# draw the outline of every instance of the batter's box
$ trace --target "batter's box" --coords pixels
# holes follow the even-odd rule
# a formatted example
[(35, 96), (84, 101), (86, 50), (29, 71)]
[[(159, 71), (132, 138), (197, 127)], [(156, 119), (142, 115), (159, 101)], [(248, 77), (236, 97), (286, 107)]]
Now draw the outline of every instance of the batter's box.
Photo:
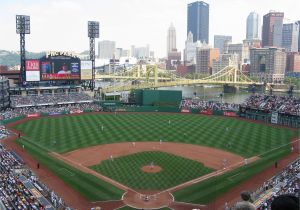
[(61, 168), (58, 170), (60, 174), (61, 173), (63, 175), (64, 175), (68, 177), (74, 177), (72, 176), (76, 175), (67, 169), (65, 168)]

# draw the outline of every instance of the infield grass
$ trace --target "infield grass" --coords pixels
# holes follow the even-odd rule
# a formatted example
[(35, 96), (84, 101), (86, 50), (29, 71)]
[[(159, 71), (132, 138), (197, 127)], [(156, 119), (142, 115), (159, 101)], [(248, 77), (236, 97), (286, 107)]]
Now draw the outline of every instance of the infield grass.
[[(112, 160), (106, 160), (97, 165), (90, 167), (98, 172), (132, 188), (138, 190), (138, 189), (147, 190), (160, 190), (169, 188), (204, 175), (213, 171), (213, 169), (208, 168), (199, 162), (170, 154), (162, 152), (152, 151), (144, 152), (128, 155), (124, 157), (119, 157)], [(162, 170), (156, 173), (147, 173), (142, 171), (140, 167), (150, 165), (153, 163), (155, 165), (160, 166)]]

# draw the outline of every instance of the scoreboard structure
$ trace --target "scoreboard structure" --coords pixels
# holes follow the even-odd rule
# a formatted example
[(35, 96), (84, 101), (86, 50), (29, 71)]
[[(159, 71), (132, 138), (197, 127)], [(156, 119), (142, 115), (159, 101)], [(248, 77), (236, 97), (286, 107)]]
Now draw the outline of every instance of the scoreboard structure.
[(92, 80), (92, 61), (89, 60), (81, 61), (78, 57), (67, 54), (59, 53), (54, 54), (50, 54), (43, 57), (39, 59), (27, 59), (25, 62), (26, 78), (26, 82), (52, 81), (67, 80), (65, 81), (76, 80)]

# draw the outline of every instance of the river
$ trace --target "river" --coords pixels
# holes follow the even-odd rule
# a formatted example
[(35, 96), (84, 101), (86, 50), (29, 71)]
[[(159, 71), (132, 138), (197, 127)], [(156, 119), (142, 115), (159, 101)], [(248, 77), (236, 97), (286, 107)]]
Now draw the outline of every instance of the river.
[[(203, 100), (224, 101), (222, 102), (233, 103), (243, 103), (247, 97), (248, 98), (253, 93), (246, 90), (239, 89), (236, 93), (223, 93), (223, 86), (217, 86), (206, 85), (202, 86), (184, 86), (170, 87), (158, 88), (161, 90), (181, 90), (182, 92), (183, 98), (191, 98), (196, 97)], [(112, 83), (108, 82), (96, 82), (96, 87), (102, 86), (103, 87), (108, 85), (112, 85)], [(273, 92), (274, 95), (288, 95), (287, 92)], [(299, 92), (295, 95), (300, 98), (300, 96)], [(266, 92), (267, 95), (270, 92)], [(116, 85), (118, 85), (117, 82)]]

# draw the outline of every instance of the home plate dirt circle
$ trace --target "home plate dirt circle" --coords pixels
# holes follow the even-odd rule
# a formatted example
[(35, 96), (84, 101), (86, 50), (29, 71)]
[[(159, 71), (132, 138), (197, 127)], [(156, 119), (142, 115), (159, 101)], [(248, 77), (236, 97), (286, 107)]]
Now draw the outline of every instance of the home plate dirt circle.
[(159, 166), (155, 165), (156, 166), (147, 165), (146, 166), (142, 166), (141, 169), (143, 172), (150, 173), (157, 173), (161, 171), (163, 169)]
[(137, 192), (129, 190), (123, 196), (123, 202), (127, 205), (134, 208), (141, 209), (157, 209), (169, 206), (169, 204), (173, 202), (174, 200), (173, 196), (168, 192), (159, 192), (161, 193), (155, 192)]

